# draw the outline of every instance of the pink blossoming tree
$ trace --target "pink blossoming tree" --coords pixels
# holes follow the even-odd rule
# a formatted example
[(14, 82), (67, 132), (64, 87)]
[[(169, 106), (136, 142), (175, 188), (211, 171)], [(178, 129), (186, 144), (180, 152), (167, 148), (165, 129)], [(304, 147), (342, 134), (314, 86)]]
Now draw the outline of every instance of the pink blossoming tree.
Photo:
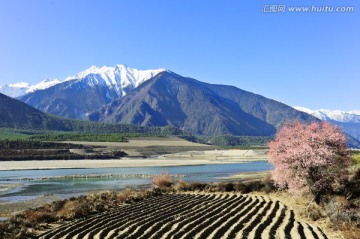
[(347, 149), (345, 136), (339, 128), (326, 122), (314, 123), (307, 125), (297, 122), (288, 123), (277, 132), (275, 139), (268, 144), (269, 148), (268, 154), (269, 158), (269, 162), (273, 165), (274, 169), (272, 173), (272, 177), (278, 187), (281, 189), (287, 188), (291, 194), (297, 195), (308, 192), (312, 193), (318, 202), (321, 195), (326, 192), (331, 191), (336, 184), (340, 185), (348, 178), (348, 167), (351, 163), (351, 158)]

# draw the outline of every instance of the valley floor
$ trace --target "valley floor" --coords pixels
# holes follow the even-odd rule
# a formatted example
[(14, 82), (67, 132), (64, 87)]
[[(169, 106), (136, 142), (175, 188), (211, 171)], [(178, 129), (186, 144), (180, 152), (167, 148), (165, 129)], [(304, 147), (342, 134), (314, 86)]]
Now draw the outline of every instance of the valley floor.
[[(1, 162), (0, 170), (20, 170), (43, 169), (54, 169), (77, 168), (105, 168), (128, 167), (149, 167), (172, 166), (200, 165), (209, 164), (216, 164), (235, 163), (246, 162), (246, 160), (237, 161), (233, 160), (221, 161), (201, 159), (190, 160), (188, 159), (123, 159), (119, 160), (56, 160), (34, 161), (15, 161)], [(252, 161), (262, 161), (257, 159)]]
[[(121, 151), (125, 153), (125, 157), (114, 159), (101, 159), (97, 160), (96, 156), (92, 155), (92, 159), (79, 159), (73, 160), (69, 159), (63, 160), (61, 158), (52, 160), (23, 160), (19, 161), (13, 160), (5, 161), (1, 161), (0, 170), (18, 170), (41, 169), (86, 168), (105, 168), (120, 167), (175, 166), (196, 165), (233, 163), (266, 160), (265, 150), (222, 150), (215, 146), (190, 142), (176, 137), (136, 137), (134, 138), (129, 138), (128, 142), (94, 142), (72, 141), (66, 141), (56, 142), (66, 145), (70, 143), (70, 145), (81, 145), (92, 148), (94, 152), (91, 154), (101, 155), (116, 151)], [(83, 154), (87, 154), (86, 150), (71, 149), (70, 151), (79, 155)]]

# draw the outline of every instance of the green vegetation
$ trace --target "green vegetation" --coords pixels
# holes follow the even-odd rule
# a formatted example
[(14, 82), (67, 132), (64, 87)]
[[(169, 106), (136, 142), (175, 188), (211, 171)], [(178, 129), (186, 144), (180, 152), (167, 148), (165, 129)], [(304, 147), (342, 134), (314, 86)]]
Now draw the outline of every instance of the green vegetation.
[(25, 130), (12, 129), (6, 128), (1, 128), (0, 126), (0, 140), (14, 140), (27, 139), (32, 135), (34, 134), (45, 133), (45, 131), (41, 131)]
[(19, 139), (17, 140), (0, 140), (0, 161), (13, 161), (36, 160), (65, 160), (96, 159), (114, 159), (123, 157), (127, 154), (120, 150), (103, 150), (105, 151), (94, 150), (95, 147), (91, 146), (86, 146), (78, 144), (64, 143), (46, 142), (35, 140), (27, 140)]
[(124, 137), (137, 137), (142, 135), (140, 134), (121, 134), (117, 133), (109, 134), (93, 134), (71, 133), (58, 133), (56, 134), (44, 134), (32, 136), (29, 138), (30, 140), (49, 141), (78, 141), (99, 142), (127, 142), (127, 139)]
[(74, 140), (79, 141), (124, 142), (126, 141), (125, 137), (157, 137), (176, 136), (191, 141), (199, 141), (196, 137), (171, 126), (159, 127), (148, 127), (129, 125), (96, 124), (91, 122), (83, 122), (85, 123), (89, 123), (89, 127), (81, 130), (67, 131), (47, 130), (25, 129), (0, 128), (0, 140), (20, 140), (55, 141)]
[[(120, 150), (106, 150), (104, 151), (94, 150), (95, 146), (85, 146), (80, 144), (49, 142), (52, 139), (61, 141), (61, 136), (65, 137), (63, 134), (52, 134), (47, 135), (29, 136), (26, 138), (22, 137), (0, 140), (0, 161), (12, 161), (35, 160), (62, 160), (96, 159), (112, 159), (124, 157), (126, 154)], [(121, 140), (125, 140), (122, 135), (116, 137), (111, 135), (100, 135), (96, 138), (96, 135), (69, 134), (69, 137), (73, 137), (72, 140), (87, 140), (94, 136), (94, 140), (99, 139), (107, 140), (105, 139)]]
[(120, 150), (94, 149), (94, 146), (87, 146), (72, 144), (66, 142), (60, 143), (50, 142), (53, 141), (77, 141), (100, 142), (127, 142), (127, 138), (134, 137), (163, 137), (174, 136), (196, 142), (197, 138), (173, 127), (146, 127), (126, 125), (108, 125), (101, 131), (97, 128), (86, 131), (74, 132), (55, 131), (45, 130), (30, 130), (16, 129), (0, 128), (0, 161), (42, 160), (51, 160), (104, 159), (114, 159), (123, 157), (127, 154)]
[(245, 149), (249, 148), (254, 149), (254, 148), (259, 149), (267, 148), (266, 144), (273, 139), (273, 137), (267, 136), (244, 136), (222, 135), (217, 135), (219, 136), (207, 137), (203, 137), (202, 139), (206, 142), (210, 144), (222, 147), (229, 148), (238, 148)]
[(352, 150), (351, 153), (353, 161), (355, 165), (360, 166), (360, 151), (358, 150)]
[(62, 149), (77, 148), (81, 148), (85, 147), (81, 145), (71, 144), (56, 143), (50, 142), (43, 142), (35, 140), (19, 139), (15, 139), (17, 140), (0, 140), (0, 150), (7, 150), (11, 149), (12, 150), (33, 149), (40, 149), (38, 150), (45, 149)]

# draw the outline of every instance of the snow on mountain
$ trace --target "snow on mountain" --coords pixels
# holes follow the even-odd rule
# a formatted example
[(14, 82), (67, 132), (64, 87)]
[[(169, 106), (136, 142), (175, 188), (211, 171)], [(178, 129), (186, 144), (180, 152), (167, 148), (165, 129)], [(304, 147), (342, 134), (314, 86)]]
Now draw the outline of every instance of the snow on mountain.
[(29, 87), (26, 91), (26, 93), (31, 93), (38, 90), (43, 90), (55, 85), (61, 83), (61, 81), (57, 79), (47, 79), (43, 81), (34, 85), (30, 86)]
[(145, 70), (139, 70), (119, 64), (111, 68), (107, 66), (99, 67), (93, 66), (73, 76), (69, 76), (63, 81), (56, 79), (47, 79), (34, 85), (31, 85), (25, 82), (22, 82), (0, 86), (0, 92), (11, 97), (17, 97), (40, 90), (43, 90), (66, 81), (74, 81), (74, 83), (82, 82), (91, 86), (98, 84), (106, 85), (109, 88), (115, 90), (119, 97), (125, 95), (128, 89), (137, 87), (137, 86), (161, 72), (166, 71), (165, 69)]
[(30, 85), (28, 83), (24, 82), (20, 82), (18, 83), (12, 84), (8, 84), (1, 86), (0, 87), (0, 93), (4, 94), (11, 97), (15, 97), (26, 94), (26, 90), (28, 89)]
[(8, 86), (12, 87), (17, 88), (28, 88), (30, 85), (28, 83), (24, 82), (20, 82), (18, 83), (11, 84)]
[(2, 93), (6, 95), (14, 98), (20, 96), (25, 95), (25, 94), (34, 92), (34, 91), (46, 89), (57, 84), (61, 83), (61, 81), (57, 79), (47, 79), (43, 81), (34, 85), (30, 85), (29, 83), (23, 82), (16, 83), (12, 84), (7, 84), (3, 86), (0, 86), (0, 93)]
[(347, 122), (356, 123), (360, 123), (360, 110), (347, 111), (335, 110), (319, 109), (321, 110), (313, 110), (303, 107), (292, 107), (298, 110), (310, 114), (322, 120), (342, 122), (343, 123), (349, 123)]
[[(104, 84), (110, 88), (115, 90), (120, 97), (126, 94), (126, 88), (136, 88), (137, 86), (161, 72), (166, 71), (165, 69), (145, 70), (139, 70), (132, 68), (128, 67), (125, 65), (118, 64), (117, 66), (111, 67), (106, 66), (100, 67), (92, 66), (84, 71), (81, 72), (74, 76), (67, 77), (65, 80), (66, 81), (76, 80), (76, 82), (83, 81), (90, 85)], [(71, 87), (71, 85), (68, 86)]]
[(360, 110), (352, 110), (354, 111), (349, 111), (348, 113), (356, 115), (360, 115)]

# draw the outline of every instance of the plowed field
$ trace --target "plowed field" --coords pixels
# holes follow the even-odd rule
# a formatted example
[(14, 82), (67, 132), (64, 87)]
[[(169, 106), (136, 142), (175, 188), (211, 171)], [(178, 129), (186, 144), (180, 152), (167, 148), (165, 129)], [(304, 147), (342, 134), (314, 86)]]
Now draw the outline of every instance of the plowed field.
[(223, 193), (225, 194), (170, 194), (149, 198), (133, 204), (121, 206), (103, 213), (91, 216), (85, 219), (81, 219), (54, 229), (40, 236), (41, 239), (60, 238), (95, 239), (176, 239), (203, 239), (207, 238), (220, 239), (278, 239), (282, 238), (303, 239), (323, 239), (327, 238), (320, 228), (295, 220), (294, 212), (278, 201), (273, 201), (266, 197)]

